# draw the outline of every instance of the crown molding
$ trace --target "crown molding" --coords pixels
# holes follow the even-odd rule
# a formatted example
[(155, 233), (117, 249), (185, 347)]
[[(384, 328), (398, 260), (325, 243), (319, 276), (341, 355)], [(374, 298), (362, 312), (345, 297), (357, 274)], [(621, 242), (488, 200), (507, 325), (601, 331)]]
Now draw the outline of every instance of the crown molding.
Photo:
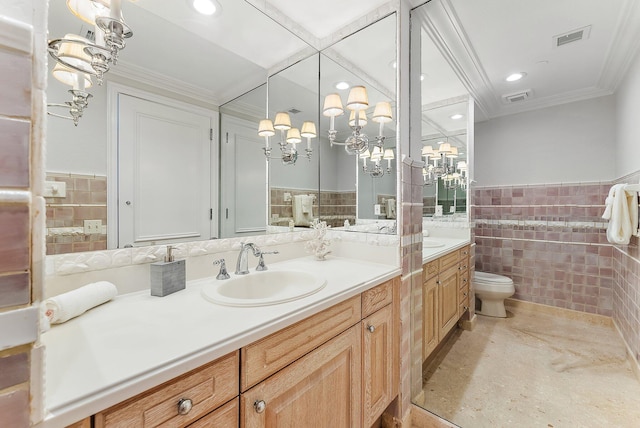
[(599, 88), (615, 92), (626, 74), (632, 62), (640, 47), (640, 28), (637, 24), (640, 20), (640, 6), (638, 0), (626, 0), (624, 6), (620, 12), (616, 26), (616, 33), (608, 50), (598, 84)]

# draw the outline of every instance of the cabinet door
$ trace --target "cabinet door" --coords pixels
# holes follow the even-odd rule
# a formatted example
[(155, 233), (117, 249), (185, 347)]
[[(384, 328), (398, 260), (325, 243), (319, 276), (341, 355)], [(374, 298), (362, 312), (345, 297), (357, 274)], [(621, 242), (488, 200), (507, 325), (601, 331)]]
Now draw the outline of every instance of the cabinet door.
[(394, 369), (393, 328), (392, 305), (387, 305), (362, 321), (363, 351), (363, 426), (368, 427), (372, 425), (392, 401), (393, 395), (393, 377)]
[(435, 349), (438, 344), (439, 338), (438, 295), (438, 278), (435, 276), (423, 283), (423, 356), (423, 360), (427, 358), (430, 353)]
[(246, 428), (267, 427), (281, 428), (316, 427), (348, 428), (361, 426), (361, 379), (361, 328), (359, 323), (247, 391), (241, 395), (241, 426)]
[(188, 428), (209, 428), (213, 427), (218, 428), (237, 428), (239, 423), (239, 398), (236, 398), (228, 403), (200, 419), (194, 423), (188, 426)]
[(439, 340), (442, 340), (447, 333), (455, 326), (458, 319), (459, 273), (458, 266), (455, 266), (440, 274), (438, 288), (439, 325), (440, 329), (439, 334)]

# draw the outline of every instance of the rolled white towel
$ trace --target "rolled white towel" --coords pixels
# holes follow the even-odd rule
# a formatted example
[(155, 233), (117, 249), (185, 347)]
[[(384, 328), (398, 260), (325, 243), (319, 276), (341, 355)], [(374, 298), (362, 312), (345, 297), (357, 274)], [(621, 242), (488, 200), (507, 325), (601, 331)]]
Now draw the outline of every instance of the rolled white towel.
[(117, 289), (115, 285), (109, 282), (103, 281), (90, 284), (45, 300), (44, 302), (45, 310), (45, 315), (51, 324), (63, 323), (82, 314), (88, 310), (104, 303), (114, 298), (117, 294)]

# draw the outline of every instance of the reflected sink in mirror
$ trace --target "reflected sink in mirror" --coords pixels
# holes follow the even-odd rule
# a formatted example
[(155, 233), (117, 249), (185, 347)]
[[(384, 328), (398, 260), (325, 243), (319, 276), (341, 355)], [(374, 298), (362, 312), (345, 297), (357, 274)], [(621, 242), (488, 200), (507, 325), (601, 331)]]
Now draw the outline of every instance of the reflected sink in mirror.
[(429, 238), (423, 238), (423, 248), (437, 248), (442, 247), (446, 244), (445, 243), (441, 241)]
[(260, 272), (252, 272), (248, 275), (234, 276), (227, 280), (218, 280), (212, 279), (209, 283), (205, 284), (201, 292), (203, 297), (210, 302), (228, 306), (245, 307), (265, 306), (287, 302), (299, 299), (315, 293), (322, 289), (327, 283), (326, 279), (311, 274), (306, 272), (289, 270), (284, 271), (272, 270)]

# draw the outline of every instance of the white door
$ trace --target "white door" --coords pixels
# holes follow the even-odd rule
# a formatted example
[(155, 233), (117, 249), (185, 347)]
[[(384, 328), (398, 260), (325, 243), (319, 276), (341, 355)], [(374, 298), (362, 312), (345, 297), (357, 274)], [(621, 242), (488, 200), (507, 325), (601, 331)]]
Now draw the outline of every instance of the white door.
[(251, 122), (223, 115), (221, 121), (221, 210), (220, 215), (221, 237), (229, 237), (260, 234), (265, 232), (267, 219), (267, 177), (266, 162), (262, 148), (265, 141), (257, 135), (257, 122)]
[(212, 117), (120, 93), (118, 99), (118, 247), (154, 245), (208, 239), (212, 238), (212, 210), (214, 206), (211, 200), (211, 139)]

